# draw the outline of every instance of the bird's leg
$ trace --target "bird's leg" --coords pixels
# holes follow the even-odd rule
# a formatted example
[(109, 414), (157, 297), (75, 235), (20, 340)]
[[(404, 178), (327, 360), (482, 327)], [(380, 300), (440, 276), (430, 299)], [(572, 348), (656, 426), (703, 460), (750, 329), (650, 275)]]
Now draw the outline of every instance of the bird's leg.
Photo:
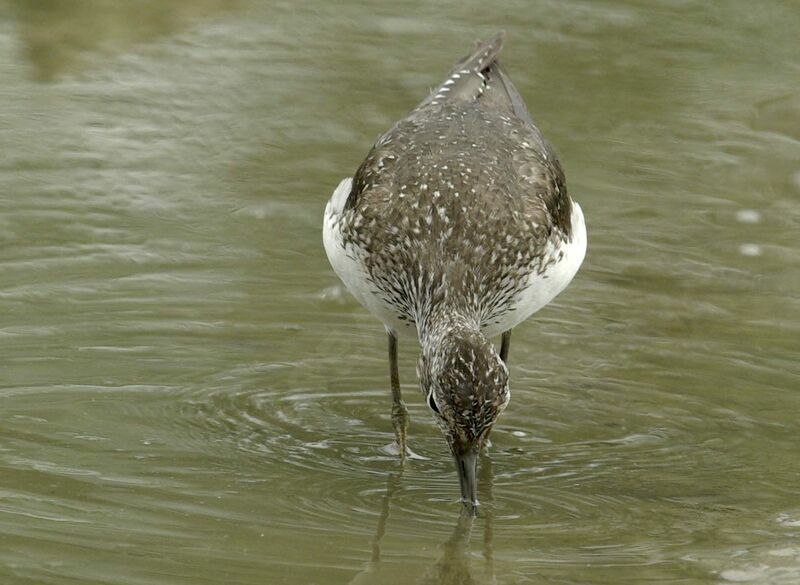
[[(502, 334), (500, 357), (507, 366), (508, 364), (508, 356), (510, 348), (511, 332), (511, 328)], [(490, 441), (491, 428), (484, 437), (483, 444), (485, 448), (491, 447), (491, 439)]]
[(406, 442), (406, 432), (408, 424), (408, 410), (402, 399), (399, 378), (397, 347), (397, 336), (392, 332), (388, 332), (389, 344), (390, 378), (391, 391), (393, 403), (391, 417), (396, 439), (396, 446), (401, 462), (404, 461), (407, 453)]
[(502, 334), (502, 340), (501, 344), (500, 357), (507, 366), (508, 360), (508, 355), (510, 347), (511, 333), (511, 328)]

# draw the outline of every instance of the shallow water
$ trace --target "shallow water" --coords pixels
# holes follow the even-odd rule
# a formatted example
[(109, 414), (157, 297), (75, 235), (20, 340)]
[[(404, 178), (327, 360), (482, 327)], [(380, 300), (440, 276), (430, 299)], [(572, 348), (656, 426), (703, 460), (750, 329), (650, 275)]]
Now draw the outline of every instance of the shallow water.
[[(0, 583), (198, 584), (479, 583), (517, 584), (724, 583), (795, 584), (800, 582), (800, 422), (800, 267), (797, 236), (800, 225), (800, 67), (796, 41), (800, 12), (792, 2), (728, 2), (724, 11), (703, 2), (517, 2), (487, 12), (485, 3), (264, 3), (246, 0), (77, 1), (66, 3), (4, 1), (0, 9)], [(474, 40), (499, 28), (509, 32), (504, 61), (538, 122), (562, 157), (571, 191), (586, 212), (591, 247), (579, 276), (557, 302), (515, 331), (511, 349), (512, 402), (493, 434), (494, 446), (481, 463), (482, 514), (472, 522), (459, 518), (456, 475), (415, 384), (415, 347), (402, 346), (401, 381), (411, 413), (411, 447), (426, 458), (401, 468), (380, 449), (391, 440), (384, 332), (340, 287), (322, 252), (320, 231), (323, 206), (339, 180), (354, 170), (378, 134), (418, 102)]]

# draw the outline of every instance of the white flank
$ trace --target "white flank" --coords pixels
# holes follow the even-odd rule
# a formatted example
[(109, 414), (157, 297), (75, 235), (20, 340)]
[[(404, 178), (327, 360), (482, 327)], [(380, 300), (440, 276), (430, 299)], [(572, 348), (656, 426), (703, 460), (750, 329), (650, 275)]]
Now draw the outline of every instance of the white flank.
[(514, 327), (545, 306), (567, 287), (577, 272), (585, 256), (587, 245), (587, 236), (583, 213), (579, 205), (572, 201), (571, 223), (572, 239), (558, 247), (548, 245), (548, 252), (551, 257), (557, 257), (560, 251), (564, 254), (560, 261), (553, 262), (542, 274), (531, 273), (524, 288), (513, 301), (514, 310), (507, 312), (499, 317), (499, 323), (488, 323), (482, 328), (486, 337), (493, 337)]
[(326, 207), (326, 219), (329, 213), (339, 215), (343, 210), (346, 202), (352, 188), (352, 178), (349, 177), (342, 180), (334, 191), (328, 204)]
[(395, 309), (387, 303), (371, 284), (368, 274), (359, 256), (360, 251), (352, 245), (345, 248), (341, 231), (340, 215), (352, 187), (352, 178), (345, 178), (337, 187), (326, 207), (323, 230), (323, 242), (330, 264), (345, 286), (361, 305), (382, 321), (387, 328), (393, 331), (416, 334), (416, 328), (411, 324), (400, 320)]

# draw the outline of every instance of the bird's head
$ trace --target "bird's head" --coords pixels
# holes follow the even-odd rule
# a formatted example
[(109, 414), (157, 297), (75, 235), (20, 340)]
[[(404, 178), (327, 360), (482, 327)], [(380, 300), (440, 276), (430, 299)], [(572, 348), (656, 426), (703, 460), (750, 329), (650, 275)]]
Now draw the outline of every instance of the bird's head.
[(442, 431), (454, 457), (461, 487), (462, 502), (470, 508), (478, 505), (476, 486), (477, 457), (482, 443), (500, 414), (509, 401), (508, 370), (491, 343), (478, 330), (467, 328), (456, 328), (424, 344), (418, 365), (418, 373), (422, 391), (437, 423)]

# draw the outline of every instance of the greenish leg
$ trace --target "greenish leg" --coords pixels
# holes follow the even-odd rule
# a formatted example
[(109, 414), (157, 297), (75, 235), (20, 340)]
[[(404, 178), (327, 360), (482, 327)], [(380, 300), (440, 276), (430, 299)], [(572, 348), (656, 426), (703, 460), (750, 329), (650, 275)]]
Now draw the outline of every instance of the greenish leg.
[(391, 417), (396, 439), (396, 446), (401, 462), (405, 460), (407, 452), (406, 443), (406, 433), (408, 425), (408, 410), (402, 399), (399, 378), (397, 347), (397, 337), (393, 332), (388, 332), (389, 342), (390, 381), (393, 404)]
[(500, 357), (507, 366), (508, 360), (508, 355), (510, 347), (511, 333), (512, 329), (510, 329), (502, 334), (502, 340), (501, 344)]
[[(502, 337), (500, 353), (500, 357), (507, 366), (508, 363), (508, 356), (510, 348), (511, 332), (511, 328), (502, 334)], [(484, 437), (483, 444), (484, 447), (487, 448), (491, 446), (490, 433), (491, 435), (491, 428)]]

